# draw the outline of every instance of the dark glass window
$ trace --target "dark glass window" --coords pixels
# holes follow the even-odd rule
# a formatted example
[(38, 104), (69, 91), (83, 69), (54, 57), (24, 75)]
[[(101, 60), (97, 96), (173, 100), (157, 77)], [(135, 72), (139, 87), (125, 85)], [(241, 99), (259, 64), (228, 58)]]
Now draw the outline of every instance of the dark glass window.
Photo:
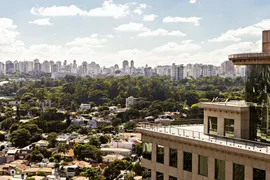
[(208, 157), (200, 155), (199, 156), (198, 170), (198, 174), (206, 177), (208, 176)]
[(244, 180), (245, 178), (244, 173), (245, 175), (245, 169), (244, 165), (236, 164), (234, 162), (233, 167), (233, 180)]
[(144, 142), (142, 143), (143, 149), (143, 158), (146, 159), (151, 160), (152, 158), (152, 143)]
[(183, 152), (183, 170), (192, 172), (192, 153), (187, 152)]
[(170, 163), (169, 161), (170, 166), (177, 168), (177, 150), (175, 149), (170, 148)]
[(225, 117), (224, 122), (224, 133), (226, 134), (223, 134), (227, 137), (234, 137), (234, 119), (226, 119)]
[(142, 173), (142, 180), (151, 180), (151, 169), (144, 168), (143, 172)]
[(253, 180), (265, 180), (266, 179), (266, 175), (265, 170), (264, 170), (253, 168)]
[(164, 180), (164, 174), (160, 172), (156, 172), (156, 180)]
[(217, 117), (210, 117), (209, 115), (208, 120), (208, 133), (213, 135), (217, 135)]
[(169, 176), (169, 180), (177, 180), (177, 178), (172, 176)]
[(221, 160), (215, 159), (215, 179), (218, 180), (225, 180), (225, 161)]
[(157, 148), (156, 151), (157, 149), (156, 158), (156, 162), (164, 164), (164, 146), (158, 145), (157, 144)]

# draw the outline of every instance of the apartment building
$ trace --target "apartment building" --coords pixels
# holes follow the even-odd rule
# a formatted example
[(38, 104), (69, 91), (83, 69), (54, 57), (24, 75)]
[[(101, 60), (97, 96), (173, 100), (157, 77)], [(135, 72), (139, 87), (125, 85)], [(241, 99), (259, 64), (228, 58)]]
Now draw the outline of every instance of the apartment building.
[(199, 106), (204, 109), (204, 125), (176, 126), (143, 125), (136, 130), (142, 134), (143, 148), (143, 154), (142, 165), (145, 169), (143, 179), (172, 180), (264, 180), (270, 180), (270, 145), (255, 141), (249, 140), (250, 120), (250, 106), (252, 105), (242, 101), (231, 101), (233, 102), (215, 103), (201, 103)]

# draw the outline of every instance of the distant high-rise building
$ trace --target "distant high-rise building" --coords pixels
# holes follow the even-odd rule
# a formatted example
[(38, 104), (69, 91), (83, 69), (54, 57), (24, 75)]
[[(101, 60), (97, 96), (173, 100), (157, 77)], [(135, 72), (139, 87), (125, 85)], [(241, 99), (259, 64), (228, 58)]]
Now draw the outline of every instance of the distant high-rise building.
[(87, 62), (85, 60), (82, 64), (82, 71), (83, 75), (87, 75), (88, 71), (87, 72), (88, 67), (87, 66)]
[(126, 73), (127, 75), (129, 68), (129, 63), (126, 59), (125, 61), (124, 59), (122, 67), (123, 73)]
[(147, 67), (144, 68), (144, 76), (148, 77), (152, 77), (152, 68), (147, 66)]
[(6, 72), (7, 74), (15, 72), (14, 71), (14, 63), (12, 61), (8, 60), (7, 62), (6, 60)]
[(172, 66), (171, 75), (172, 80), (178, 80), (183, 79), (184, 75), (184, 66), (182, 65), (177, 65), (173, 64)]
[(0, 72), (1, 74), (5, 74), (6, 73), (5, 70), (5, 64), (1, 62), (0, 63)]
[(56, 63), (57, 67), (57, 72), (60, 72), (62, 67), (62, 62), (61, 61), (57, 61)]
[(225, 75), (226, 74), (234, 74), (234, 65), (231, 61), (227, 60), (229, 61), (224, 61), (221, 65), (221, 73)]
[(134, 62), (132, 59), (131, 61), (130, 74), (134, 74), (135, 73), (135, 69)]
[(19, 63), (16, 59), (13, 63), (14, 63), (14, 69), (16, 72), (19, 71)]
[(63, 67), (67, 66), (67, 60), (64, 60), (63, 66), (65, 66)]

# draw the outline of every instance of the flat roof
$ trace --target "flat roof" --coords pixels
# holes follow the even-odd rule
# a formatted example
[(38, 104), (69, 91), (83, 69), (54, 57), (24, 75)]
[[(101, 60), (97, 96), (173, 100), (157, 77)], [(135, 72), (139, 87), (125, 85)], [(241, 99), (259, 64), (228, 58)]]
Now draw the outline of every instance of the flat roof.
[[(142, 135), (146, 133), (143, 132), (147, 131), (156, 133), (161, 134), (167, 134), (183, 138), (191, 139), (196, 141), (207, 142), (205, 143), (215, 144), (228, 147), (233, 148), (245, 150), (250, 152), (262, 153), (270, 155), (270, 145), (263, 143), (241, 139), (229, 138), (217, 136), (211, 136), (203, 133), (204, 125), (175, 126), (145, 125), (145, 124), (141, 126), (143, 127), (138, 127), (137, 130), (138, 131), (142, 133)], [(139, 131), (142, 130), (144, 131)]]
[(199, 103), (199, 107), (202, 108), (217, 109), (222, 110), (239, 111), (248, 111), (250, 106), (252, 106), (252, 103), (248, 103), (244, 101), (230, 101), (226, 102), (203, 102)]

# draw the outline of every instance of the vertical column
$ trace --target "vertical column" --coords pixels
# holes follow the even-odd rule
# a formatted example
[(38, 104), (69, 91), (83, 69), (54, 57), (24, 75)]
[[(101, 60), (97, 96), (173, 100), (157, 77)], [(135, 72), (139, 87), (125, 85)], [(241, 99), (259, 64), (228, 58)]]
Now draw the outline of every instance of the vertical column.
[(152, 169), (151, 172), (151, 179), (156, 180), (156, 170)]
[[(164, 146), (164, 167), (168, 169), (169, 168), (170, 154), (170, 148), (168, 146)], [(164, 170), (164, 180), (169, 180), (169, 171), (168, 170)]]
[(157, 148), (157, 144), (154, 142), (152, 142), (152, 163), (156, 163), (156, 158)]
[(224, 118), (222, 117), (218, 117), (217, 122), (217, 134), (221, 136), (224, 136), (224, 129), (225, 131), (224, 126)]
[(170, 156), (170, 148), (166, 146), (164, 148), (164, 164), (165, 166), (169, 166)]
[(208, 125), (209, 127), (208, 120), (208, 112), (207, 114), (208, 110), (209, 109), (204, 109), (204, 132), (202, 133), (207, 134), (208, 134)]
[(208, 157), (208, 179), (210, 180), (214, 180), (215, 176), (214, 178), (215, 174), (215, 159), (212, 157)]
[(177, 167), (178, 171), (178, 176), (180, 180), (183, 176), (183, 151), (181, 150), (177, 150), (177, 165), (178, 169)]
[(232, 180), (233, 178), (233, 163), (229, 161), (225, 161), (225, 172), (226, 172), (225, 176), (226, 180)]
[(192, 180), (197, 180), (198, 172), (198, 154), (193, 153), (192, 156)]
[(270, 180), (270, 163), (266, 163), (266, 180)]
[(245, 180), (253, 180), (253, 168), (250, 166), (245, 166)]
[(235, 127), (234, 128), (234, 136), (237, 138), (243, 138), (241, 135), (242, 130), (241, 123), (241, 119), (239, 118), (240, 119), (235, 119), (234, 122)]

